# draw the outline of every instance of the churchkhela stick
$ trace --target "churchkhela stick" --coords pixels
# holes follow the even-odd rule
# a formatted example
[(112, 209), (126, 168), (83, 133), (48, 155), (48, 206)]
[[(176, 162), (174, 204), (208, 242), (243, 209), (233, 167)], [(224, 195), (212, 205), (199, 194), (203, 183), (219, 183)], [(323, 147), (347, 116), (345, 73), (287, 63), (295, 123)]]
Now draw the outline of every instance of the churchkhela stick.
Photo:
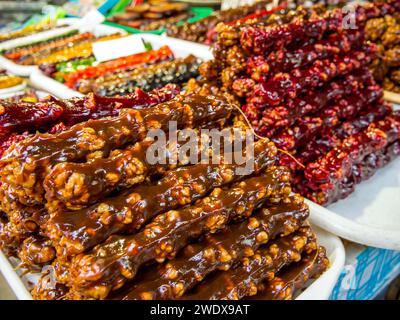
[(31, 292), (32, 296), (35, 300), (60, 300), (64, 298), (67, 294), (69, 290), (67, 286), (58, 282), (55, 277), (54, 267), (50, 266), (45, 266), (46, 270), (42, 272), (41, 276), (37, 283)]
[(147, 63), (154, 63), (165, 59), (169, 57), (174, 57), (173, 53), (168, 46), (163, 46), (157, 50), (147, 51), (149, 52), (140, 53), (104, 62), (97, 65), (86, 68), (82, 70), (78, 70), (65, 76), (65, 85), (71, 88), (75, 88), (77, 81), (81, 79), (94, 78), (101, 76), (108, 72), (129, 67), (140, 64)]
[[(311, 141), (310, 141), (302, 148), (296, 152), (296, 159), (301, 163), (305, 165), (316, 160), (327, 153), (335, 147), (339, 146), (343, 139), (347, 138), (350, 136), (357, 134), (368, 127), (370, 123), (380, 120), (391, 114), (393, 110), (391, 106), (384, 103), (377, 106), (374, 104), (369, 106), (364, 110), (355, 118), (342, 123), (338, 126), (334, 128), (324, 128), (320, 134)], [(280, 155), (280, 163), (283, 165), (287, 165), (294, 169), (297, 167), (293, 160), (286, 155)]]
[(377, 85), (373, 85), (366, 88), (359, 93), (360, 95), (359, 97), (353, 96), (348, 96), (342, 99), (322, 110), (319, 114), (320, 117), (324, 119), (325, 125), (330, 127), (339, 125), (343, 120), (353, 119), (355, 117), (362, 111), (370, 105), (373, 105), (379, 103), (383, 103), (383, 91), (381, 87)]
[[(159, 153), (164, 155), (160, 158), (153, 158), (157, 147), (154, 138), (148, 138), (124, 150), (113, 150), (109, 158), (100, 158), (84, 163), (70, 163), (66, 162), (56, 165), (46, 178), (44, 182), (44, 187), (46, 191), (47, 208), (50, 212), (54, 212), (65, 207), (69, 209), (76, 210), (88, 205), (93, 204), (116, 190), (121, 191), (142, 182), (153, 174), (164, 174), (167, 170), (193, 163), (200, 163), (202, 156), (206, 155), (211, 162), (212, 153), (219, 155), (226, 148), (232, 149), (233, 141), (237, 144), (241, 143), (242, 150), (249, 146), (243, 146), (247, 136), (236, 128), (227, 128), (222, 131), (224, 137), (218, 137), (220, 146), (214, 151), (211, 142), (211, 136), (197, 131), (186, 132), (185, 130), (176, 132), (176, 139), (166, 141)], [(190, 157), (183, 153), (188, 151), (189, 143), (192, 148)]]
[(332, 59), (320, 60), (315, 61), (308, 69), (295, 69), (289, 73), (278, 73), (267, 81), (258, 83), (254, 87), (253, 95), (247, 101), (260, 108), (268, 106), (276, 106), (281, 104), (286, 99), (294, 99), (302, 93), (314, 88), (324, 85), (336, 77), (348, 74), (359, 69), (364, 65), (372, 61), (373, 55), (371, 51), (373, 52), (375, 47), (371, 45), (365, 45), (364, 49), (360, 51), (353, 51), (343, 56), (336, 56)]
[(216, 187), (211, 194), (194, 205), (177, 211), (172, 210), (158, 216), (139, 233), (131, 236), (112, 236), (104, 243), (94, 248), (91, 252), (74, 257), (69, 271), (71, 291), (90, 297), (105, 298), (111, 290), (118, 289), (129, 280), (134, 278), (140, 266), (153, 261), (162, 262), (167, 258), (172, 259), (180, 249), (187, 245), (190, 240), (195, 239), (206, 233), (213, 233), (225, 227), (230, 221), (245, 218), (251, 215), (254, 209), (268, 200), (278, 202), (291, 192), (288, 183), (281, 180), (277, 182), (277, 176), (283, 170), (272, 167), (264, 174), (243, 181), (233, 185), (231, 189), (225, 190)]
[(147, 93), (139, 89), (133, 93), (123, 97), (106, 98), (93, 94), (89, 94), (85, 97), (60, 100), (50, 96), (36, 103), (2, 101), (0, 111), (0, 141), (7, 139), (8, 135), (13, 133), (32, 132), (44, 130), (46, 131), (56, 124), (61, 122), (68, 126), (92, 119), (118, 115), (121, 109), (126, 108), (130, 108), (139, 109), (151, 107), (157, 104), (170, 100), (176, 96), (180, 91), (178, 87), (174, 85), (168, 85), (163, 88), (152, 91)]
[(55, 164), (62, 162), (80, 161), (94, 154), (98, 157), (107, 156), (113, 150), (144, 139), (148, 132), (152, 129), (168, 130), (171, 122), (176, 122), (179, 129), (200, 126), (229, 118), (234, 108), (225, 96), (204, 96), (193, 94), (195, 95), (179, 96), (174, 99), (149, 109), (138, 110), (130, 109), (123, 109), (118, 117), (90, 121), (76, 125), (65, 131), (54, 135), (40, 134), (22, 141), (10, 147), (0, 160), (2, 181), (9, 186), (9, 193), (16, 197), (22, 204), (31, 205), (43, 203), (43, 180)]
[(394, 112), (394, 114), (374, 123), (370, 124), (368, 128), (358, 134), (346, 138), (339, 147), (335, 148), (325, 155), (313, 163), (309, 163), (304, 171), (304, 175), (307, 180), (307, 185), (312, 189), (317, 190), (321, 187), (328, 188), (349, 174), (352, 164), (361, 161), (366, 156), (374, 151), (378, 151), (383, 149), (400, 138), (400, 116), (399, 112)]
[(74, 58), (79, 58), (88, 57), (93, 54), (93, 43), (111, 40), (123, 37), (120, 33), (112, 34), (94, 38), (86, 41), (82, 41), (73, 45), (69, 45), (62, 47), (60, 47), (46, 55), (41, 55), (39, 51), (33, 58), (34, 60), (34, 64), (38, 65), (52, 63), (64, 62)]
[[(46, 191), (47, 208), (51, 213), (65, 209), (78, 210), (88, 205), (93, 204), (117, 190), (121, 191), (140, 183), (144, 182), (147, 178), (154, 174), (161, 174), (167, 170), (180, 166), (186, 165), (189, 160), (185, 157), (182, 162), (178, 162), (179, 150), (188, 143), (188, 139), (181, 142), (168, 143), (164, 146), (165, 158), (154, 163), (150, 163), (147, 158), (155, 144), (154, 138), (147, 138), (124, 150), (115, 150), (111, 152), (110, 157), (106, 158), (98, 158), (89, 162), (81, 163), (75, 163), (65, 162), (55, 165), (44, 181), (44, 187)], [(200, 146), (202, 138), (200, 134), (196, 132), (196, 138), (194, 142), (196, 146)], [(198, 152), (201, 152), (200, 148), (197, 148)], [(170, 161), (175, 158), (176, 156), (176, 161)]]
[[(58, 39), (37, 44), (30, 46), (22, 47), (8, 50), (4, 52), (4, 56), (9, 59), (14, 60), (12, 61), (18, 62), (26, 57), (30, 56), (38, 52), (45, 52), (59, 47), (67, 44), (82, 41), (89, 39), (93, 39), (95, 37), (93, 33), (85, 32), (87, 33), (74, 34), (70, 34), (66, 36), (63, 36)], [(77, 33), (77, 31), (73, 31), (70, 33)]]
[(325, 248), (320, 246), (317, 250), (302, 257), (301, 261), (288, 266), (279, 272), (275, 278), (262, 284), (258, 289), (258, 295), (248, 298), (254, 300), (291, 300), (295, 296), (296, 292), (305, 288), (309, 280), (317, 278), (324, 272), (326, 271), (329, 266), (329, 261), (327, 257)]
[(21, 260), (23, 266), (31, 270), (39, 270), (45, 265), (51, 263), (55, 259), (56, 255), (56, 251), (52, 245), (51, 240), (47, 238), (39, 236), (31, 236), (24, 240), (19, 250), (18, 256)]
[(60, 62), (50, 63), (43, 63), (39, 65), (39, 69), (46, 75), (60, 82), (64, 82), (64, 76), (69, 73), (76, 71), (78, 69), (91, 66), (97, 61), (93, 55), (89, 55), (86, 57), (72, 57), (68, 60)]
[(280, 235), (287, 235), (298, 229), (309, 215), (309, 209), (304, 203), (303, 198), (298, 195), (294, 195), (273, 206), (265, 206), (259, 210), (249, 219), (237, 224), (228, 225), (226, 229), (213, 235), (206, 235), (202, 241), (188, 245), (176, 258), (155, 269), (146, 270), (144, 274), (140, 274), (132, 286), (128, 286), (110, 298), (114, 299), (130, 300), (139, 299), (149, 300), (170, 299), (178, 299), (215, 270), (227, 270), (244, 257), (252, 256), (261, 245)]
[(301, 47), (293, 51), (291, 50), (283, 49), (272, 53), (266, 58), (263, 56), (253, 56), (248, 59), (247, 63), (247, 74), (251, 75), (251, 78), (258, 81), (262, 80), (266, 81), (269, 76), (269, 72), (273, 71), (274, 73), (281, 72), (288, 72), (294, 69), (304, 67), (312, 63), (317, 60), (321, 60), (326, 59), (341, 53), (349, 52), (352, 48), (361, 46), (364, 40), (363, 33), (357, 30), (346, 33), (338, 33), (329, 35), (327, 38), (318, 42)]
[(299, 120), (294, 126), (282, 131), (273, 137), (272, 139), (278, 147), (288, 151), (296, 149), (306, 144), (323, 130), (327, 130), (327, 128), (332, 128), (338, 126), (342, 121), (354, 118), (357, 114), (370, 105), (372, 105), (383, 97), (383, 92), (380, 87), (375, 85), (364, 89), (355, 96), (355, 95), (350, 94), (334, 102), (314, 116), (307, 116)]
[[(294, 19), (303, 20), (307, 20), (316, 15), (320, 15), (326, 12), (325, 8), (318, 6), (314, 6), (310, 8), (305, 8), (301, 6), (293, 10), (283, 10), (276, 12), (265, 18), (252, 19), (238, 24), (220, 24), (216, 27), (217, 37), (213, 52), (217, 63), (214, 63), (215, 70), (219, 70), (224, 66), (217, 62), (222, 61), (229, 63), (229, 50), (234, 47), (243, 48), (240, 41), (242, 30), (249, 27), (260, 28), (265, 28), (269, 26), (273, 26), (274, 24), (281, 25), (291, 23)], [(208, 76), (203, 75), (207, 79), (211, 80)], [(242, 48), (242, 51), (248, 55), (249, 52), (245, 52)], [(303, 47), (306, 44), (302, 43)], [(312, 42), (310, 40), (307, 44)]]
[(285, 237), (273, 241), (262, 247), (251, 256), (243, 258), (239, 266), (226, 271), (220, 271), (205, 279), (193, 292), (183, 296), (182, 299), (191, 300), (239, 300), (256, 294), (260, 283), (266, 280), (272, 280), (276, 274), (284, 267), (294, 262), (300, 261), (302, 252), (308, 253), (313, 251), (317, 248), (316, 237), (310, 227), (304, 227)]
[(274, 136), (271, 140), (280, 148), (287, 151), (291, 151), (305, 144), (317, 134), (322, 130), (324, 124), (323, 120), (319, 117), (306, 116), (306, 117), (299, 119), (295, 125), (284, 130), (278, 134)]
[(59, 25), (57, 26), (53, 20), (52, 22), (48, 22), (37, 24), (27, 26), (13, 31), (1, 33), (0, 36), (0, 43), (6, 41), (7, 41), (24, 36), (24, 37), (32, 34), (44, 31), (51, 29), (53, 29), (65, 27), (65, 25)]
[(294, 99), (289, 99), (284, 105), (280, 106), (261, 110), (250, 104), (244, 105), (242, 109), (256, 131), (263, 136), (270, 137), (277, 133), (280, 128), (292, 126), (299, 117), (315, 113), (326, 107), (330, 103), (351, 94), (357, 94), (364, 85), (371, 85), (375, 84), (371, 74), (366, 68), (352, 74), (347, 75), (340, 79), (329, 83), (320, 90), (314, 90)]
[(170, 83), (182, 84), (192, 78), (196, 78), (198, 75), (198, 68), (201, 62), (202, 61), (191, 55), (190, 55), (185, 58), (181, 58), (158, 64), (140, 67), (128, 72), (121, 72), (116, 79), (106, 82), (98, 78), (93, 81), (83, 80), (77, 83), (78, 91), (85, 93), (92, 91), (100, 95), (108, 96), (123, 95), (133, 91), (137, 86), (146, 92), (163, 86)]
[[(53, 240), (60, 254), (69, 255), (81, 253), (105, 240), (111, 235), (117, 233), (134, 233), (153, 217), (164, 212), (188, 205), (209, 193), (213, 188), (220, 187), (245, 178), (250, 175), (259, 173), (274, 163), (277, 151), (273, 144), (266, 140), (260, 140), (254, 144), (254, 155), (247, 155), (247, 161), (254, 162), (254, 167), (249, 172), (244, 171), (246, 164), (227, 163), (223, 161), (218, 164), (198, 164), (181, 168), (167, 172), (163, 178), (154, 184), (137, 186), (113, 198), (104, 199), (94, 206), (74, 212), (56, 212), (46, 224), (47, 235)], [(283, 180), (280, 176), (277, 180)]]
[[(327, 12), (322, 15), (315, 14), (306, 19), (299, 17), (286, 24), (276, 24), (264, 26), (254, 26), (242, 27), (240, 30), (240, 43), (247, 52), (257, 54), (267, 54), (285, 47), (294, 43), (303, 43), (313, 39), (320, 39), (326, 34), (331, 31), (336, 31), (345, 29), (350, 22), (348, 12), (341, 9), (336, 9)], [(390, 4), (380, 3), (367, 6), (356, 6), (353, 16), (356, 29), (362, 29), (367, 19), (383, 16), (389, 13), (397, 12), (399, 3)]]
[(382, 150), (376, 151), (369, 154), (361, 161), (352, 164), (350, 169), (347, 174), (334, 184), (320, 185), (318, 190), (317, 185), (313, 185), (310, 189), (309, 183), (303, 180), (302, 182), (296, 184), (295, 188), (311, 200), (321, 205), (327, 205), (329, 204), (345, 198), (354, 192), (355, 186), (357, 184), (372, 177), (378, 169), (386, 165), (400, 155), (400, 141), (398, 140)]

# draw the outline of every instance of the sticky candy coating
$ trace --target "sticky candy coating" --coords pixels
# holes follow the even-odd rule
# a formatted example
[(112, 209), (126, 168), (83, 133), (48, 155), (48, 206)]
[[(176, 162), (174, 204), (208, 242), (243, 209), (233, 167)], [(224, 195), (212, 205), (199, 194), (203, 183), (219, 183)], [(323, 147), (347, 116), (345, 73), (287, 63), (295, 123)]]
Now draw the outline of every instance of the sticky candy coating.
[(117, 233), (134, 233), (153, 217), (164, 212), (190, 204), (209, 193), (213, 189), (245, 178), (249, 175), (258, 173), (274, 163), (277, 150), (270, 141), (262, 140), (255, 143), (254, 148), (254, 168), (246, 175), (239, 171), (244, 165), (222, 163), (218, 164), (198, 164), (169, 171), (158, 183), (136, 186), (115, 197), (101, 200), (98, 204), (88, 208), (72, 212), (59, 211), (54, 214), (46, 226), (47, 233), (57, 245), (59, 251), (67, 255), (80, 253), (105, 240), (111, 235)]
[(329, 266), (329, 261), (327, 258), (325, 248), (319, 246), (314, 252), (303, 255), (301, 261), (292, 264), (282, 269), (275, 277), (275, 278), (260, 285), (257, 291), (258, 292), (256, 296), (249, 297), (249, 299), (258, 300), (292, 300), (297, 292), (303, 290), (306, 286), (310, 279), (318, 278)]
[(243, 258), (253, 255), (260, 247), (268, 241), (278, 236), (290, 234), (298, 229), (309, 215), (309, 211), (300, 196), (296, 195), (286, 199), (276, 205), (271, 206), (265, 205), (251, 217), (240, 223), (228, 225), (226, 229), (216, 234), (208, 235), (201, 241), (187, 246), (175, 259), (165, 263), (158, 268), (151, 269), (139, 276), (136, 282), (112, 296), (112, 299), (132, 300), (137, 299), (150, 299), (154, 300), (165, 299), (176, 299), (181, 297), (197, 284), (206, 279), (208, 275), (217, 270), (228, 270)]
[(71, 285), (74, 290), (85, 295), (101, 298), (105, 298), (110, 291), (120, 288), (129, 279), (134, 278), (140, 265), (155, 260), (162, 263), (166, 258), (172, 259), (179, 250), (185, 246), (190, 239), (194, 239), (205, 233), (217, 231), (225, 226), (229, 221), (250, 216), (256, 207), (269, 199), (279, 200), (291, 192), (286, 182), (277, 182), (275, 168), (271, 168), (267, 173), (260, 176), (248, 179), (235, 185), (226, 191), (218, 188), (214, 189), (210, 196), (203, 199), (192, 207), (159, 215), (138, 234), (126, 237), (116, 236), (111, 237), (102, 245), (95, 248), (92, 253), (84, 255), (78, 255), (73, 261), (70, 272), (71, 276)]
[[(1, 161), (3, 181), (11, 187), (10, 191), (23, 204), (30, 205), (43, 203), (43, 187), (42, 183), (45, 177), (54, 165), (61, 162), (77, 162), (89, 157), (94, 153), (98, 156), (107, 156), (113, 150), (144, 139), (148, 131), (154, 128), (168, 130), (170, 121), (176, 121), (179, 129), (200, 126), (229, 118), (233, 108), (232, 104), (223, 96), (186, 95), (177, 97), (167, 102), (159, 104), (152, 108), (139, 110), (131, 109), (123, 109), (118, 117), (95, 120), (90, 120), (84, 123), (77, 124), (65, 131), (53, 135), (45, 134), (38, 134), (31, 138), (22, 141), (8, 149)], [(18, 166), (20, 170), (14, 170)]]
[(294, 262), (300, 261), (302, 252), (310, 252), (316, 250), (316, 237), (310, 227), (304, 227), (299, 230), (285, 237), (273, 241), (262, 247), (258, 250), (252, 256), (243, 258), (240, 265), (227, 271), (221, 271), (216, 273), (206, 280), (191, 293), (181, 299), (202, 300), (239, 300), (256, 294), (258, 286), (265, 280), (272, 280), (275, 276), (282, 268)]

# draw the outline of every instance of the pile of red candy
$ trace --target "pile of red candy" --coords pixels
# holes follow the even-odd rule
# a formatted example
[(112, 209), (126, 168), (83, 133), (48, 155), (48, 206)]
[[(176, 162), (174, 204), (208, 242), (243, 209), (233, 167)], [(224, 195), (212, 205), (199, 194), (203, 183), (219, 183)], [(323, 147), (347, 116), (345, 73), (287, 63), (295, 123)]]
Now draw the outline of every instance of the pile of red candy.
[(325, 205), (346, 197), (353, 192), (356, 184), (372, 176), (377, 169), (385, 165), (400, 153), (400, 113), (394, 111), (383, 99), (383, 90), (375, 81), (368, 68), (376, 54), (378, 48), (365, 40), (365, 24), (368, 19), (380, 17), (400, 10), (400, 0), (390, 0), (385, 3), (368, 4), (356, 7), (350, 15), (341, 9), (329, 10), (319, 7), (277, 13), (265, 18), (232, 25), (218, 25), (218, 40), (214, 47), (215, 60), (201, 66), (201, 74), (210, 81), (216, 82), (226, 90), (234, 93), (242, 102), (242, 108), (257, 134), (272, 139), (282, 151), (280, 161), (294, 170), (294, 187), (304, 196), (318, 203)]

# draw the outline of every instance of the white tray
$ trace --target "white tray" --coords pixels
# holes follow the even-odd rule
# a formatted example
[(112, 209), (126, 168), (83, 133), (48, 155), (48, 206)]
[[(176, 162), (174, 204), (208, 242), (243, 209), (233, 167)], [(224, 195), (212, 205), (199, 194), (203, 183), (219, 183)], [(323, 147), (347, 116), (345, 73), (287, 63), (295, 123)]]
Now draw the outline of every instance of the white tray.
[[(3, 68), (16, 75), (23, 76), (29, 76), (38, 69), (36, 65), (20, 65), (8, 59), (1, 55), (0, 56), (0, 67)], [(101, 24), (97, 24), (91, 31), (97, 36), (105, 35), (117, 32), (122, 33), (127, 33), (125, 31), (114, 27)], [(57, 22), (58, 25), (63, 25), (63, 24), (72, 26), (81, 20), (77, 18), (66, 18), (64, 19), (59, 19)], [(29, 38), (29, 36), (23, 38)]]
[[(310, 207), (313, 208), (311, 216), (311, 222), (345, 239), (365, 245), (381, 248), (396, 250), (400, 250), (400, 158), (396, 158), (393, 162), (378, 170), (376, 174), (368, 180), (356, 186), (355, 192), (345, 199), (324, 208), (314, 203), (309, 202)], [(394, 107), (399, 110), (399, 105)]]
[[(341, 240), (337, 237), (317, 227), (313, 227), (313, 228), (317, 235), (318, 243), (327, 249), (327, 254), (330, 260), (330, 268), (319, 278), (311, 283), (309, 287), (296, 298), (300, 300), (327, 300), (329, 297), (337, 281), (345, 262), (345, 251)], [(0, 270), (3, 274), (6, 280), (16, 296), (20, 300), (32, 300), (32, 297), (28, 289), (33, 287), (29, 283), (34, 283), (39, 279), (39, 274), (28, 273), (21, 278), (19, 275), (25, 270), (18, 270), (17, 272), (13, 269), (20, 263), (16, 259), (8, 260), (0, 250)]]
[[(199, 58), (206, 60), (212, 59), (212, 54), (210, 50), (207, 46), (173, 38), (149, 34), (137, 34), (137, 36), (152, 44), (153, 48), (157, 49), (164, 45), (168, 45), (174, 53), (175, 57), (185, 57), (190, 54), (193, 54)], [(59, 98), (64, 99), (83, 95), (77, 91), (71, 89), (65, 85), (46, 75), (37, 68), (35, 68), (34, 72), (31, 74), (30, 79), (33, 84), (38, 87), (43, 89)]]

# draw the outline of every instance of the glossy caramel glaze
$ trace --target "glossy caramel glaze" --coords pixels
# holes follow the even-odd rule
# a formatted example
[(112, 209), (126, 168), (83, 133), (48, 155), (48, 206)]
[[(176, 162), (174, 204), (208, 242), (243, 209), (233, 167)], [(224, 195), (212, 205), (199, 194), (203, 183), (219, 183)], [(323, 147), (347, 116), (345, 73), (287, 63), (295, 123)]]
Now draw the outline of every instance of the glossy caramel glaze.
[(108, 236), (117, 233), (134, 233), (153, 217), (164, 212), (190, 204), (209, 193), (213, 188), (220, 187), (239, 180), (244, 179), (250, 175), (259, 173), (274, 162), (277, 151), (273, 145), (265, 139), (254, 143), (254, 158), (247, 158), (254, 162), (254, 167), (246, 175), (238, 170), (246, 165), (229, 164), (224, 162), (217, 164), (199, 164), (180, 168), (167, 172), (163, 178), (154, 184), (145, 184), (132, 188), (113, 198), (104, 199), (97, 204), (89, 208), (71, 212), (60, 211), (54, 214), (46, 225), (47, 233), (57, 245), (59, 252), (67, 255), (80, 253), (106, 240)]
[(265, 174), (245, 180), (236, 184), (226, 191), (219, 188), (214, 189), (211, 194), (194, 205), (177, 211), (169, 211), (158, 216), (139, 233), (132, 236), (113, 236), (101, 245), (95, 247), (93, 251), (87, 254), (82, 254), (75, 257), (70, 269), (71, 287), (79, 293), (89, 296), (100, 298), (105, 298), (111, 290), (116, 290), (129, 280), (134, 278), (140, 266), (155, 260), (160, 263), (167, 259), (173, 259), (177, 252), (187, 244), (190, 240), (195, 239), (208, 232), (213, 233), (223, 228), (231, 221), (250, 216), (255, 208), (267, 201), (278, 201), (289, 194), (291, 190), (287, 183), (277, 179), (283, 170), (272, 167)]
[(226, 229), (213, 235), (206, 235), (202, 241), (188, 245), (174, 260), (168, 262), (157, 268), (152, 268), (139, 275), (132, 285), (128, 285), (111, 298), (128, 300), (137, 299), (155, 300), (164, 299), (177, 299), (183, 295), (213, 272), (217, 270), (228, 270), (244, 257), (252, 256), (259, 247), (275, 237), (289, 234), (298, 229), (309, 215), (309, 211), (300, 196), (292, 196), (273, 206), (265, 206), (257, 211), (252, 217), (240, 223), (228, 225)]

